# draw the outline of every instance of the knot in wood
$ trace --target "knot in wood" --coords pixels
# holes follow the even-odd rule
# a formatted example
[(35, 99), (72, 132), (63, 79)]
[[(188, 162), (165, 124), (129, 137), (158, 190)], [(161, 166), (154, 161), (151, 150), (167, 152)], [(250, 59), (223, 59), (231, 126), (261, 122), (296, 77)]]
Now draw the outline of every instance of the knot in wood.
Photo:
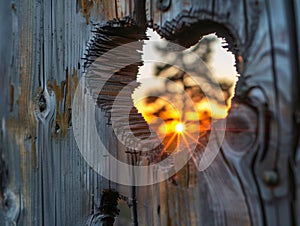
[(41, 94), (38, 101), (38, 105), (40, 112), (44, 112), (46, 110), (47, 106), (46, 98), (45, 98), (44, 94)]
[(268, 171), (265, 171), (263, 174), (263, 180), (266, 185), (270, 186), (274, 186), (278, 185), (279, 181), (279, 176), (277, 172), (272, 170)]
[(227, 142), (231, 149), (237, 153), (245, 153), (249, 150), (251, 150), (251, 148), (255, 142), (257, 138), (257, 115), (255, 111), (247, 105), (241, 104), (233, 104), (230, 112), (227, 118), (226, 125), (226, 131), (225, 138)]
[(100, 207), (100, 210), (101, 214), (108, 216), (106, 217), (111, 216), (109, 217), (113, 218), (119, 214), (119, 209), (117, 208), (118, 202), (118, 201), (120, 198), (119, 194), (117, 191), (110, 189), (106, 190), (103, 190)]
[(163, 12), (167, 11), (170, 7), (172, 2), (171, 0), (157, 0), (156, 5), (157, 9)]

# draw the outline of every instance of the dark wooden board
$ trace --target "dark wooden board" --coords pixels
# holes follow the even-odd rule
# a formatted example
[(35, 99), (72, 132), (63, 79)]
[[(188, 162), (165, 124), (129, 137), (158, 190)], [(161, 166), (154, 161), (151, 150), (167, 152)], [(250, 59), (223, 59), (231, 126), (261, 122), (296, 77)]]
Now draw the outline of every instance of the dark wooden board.
[[(92, 22), (100, 26), (119, 19), (130, 18), (144, 32), (146, 23), (164, 37), (185, 46), (189, 46), (199, 40), (202, 35), (213, 32), (227, 39), (230, 49), (236, 56), (236, 65), (240, 76), (235, 93), (234, 103), (227, 120), (227, 127), (241, 126), (236, 121), (257, 132), (251, 135), (242, 133), (227, 133), (220, 152), (210, 167), (201, 173), (191, 166), (183, 169), (182, 174), (192, 170), (196, 181), (188, 187), (173, 184), (169, 181), (137, 188), (138, 222), (142, 225), (300, 225), (300, 178), (299, 174), (300, 154), (299, 142), (300, 104), (299, 96), (300, 32), (299, 1), (261, 0), (185, 0), (179, 1), (161, 0), (158, 8), (155, 0), (140, 1), (126, 0), (108, 1), (92, 0), (63, 1), (55, 0), (44, 1), (36, 0), (8, 0), (0, 2), (0, 107), (1, 130), (0, 140), (0, 225), (85, 225), (90, 215), (97, 212), (100, 205), (102, 190), (111, 186), (124, 195), (130, 196), (130, 188), (111, 183), (96, 173), (85, 161), (78, 150), (72, 128), (72, 105), (75, 91), (87, 62), (85, 54), (94, 34)], [(121, 159), (126, 159), (125, 148), (119, 143), (110, 126), (109, 117), (103, 112), (98, 112), (100, 131), (108, 144)], [(135, 79), (133, 71), (129, 78)], [(247, 147), (242, 146), (244, 142), (249, 143)], [(116, 35), (116, 40), (122, 40)]]

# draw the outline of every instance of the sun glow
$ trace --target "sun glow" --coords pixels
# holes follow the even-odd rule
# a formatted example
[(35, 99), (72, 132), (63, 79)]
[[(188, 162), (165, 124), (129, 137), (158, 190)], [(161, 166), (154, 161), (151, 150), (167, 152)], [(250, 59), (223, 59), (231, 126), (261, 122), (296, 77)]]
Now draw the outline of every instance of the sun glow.
[[(149, 34), (150, 39), (161, 42), (161, 46), (157, 43), (145, 41), (143, 52), (144, 65), (139, 68), (138, 81), (141, 85), (134, 91), (133, 96), (135, 106), (150, 126), (152, 130), (156, 132), (164, 147), (161, 154), (166, 153), (171, 154), (176, 152), (185, 151), (191, 153), (191, 158), (194, 158), (193, 150), (197, 147), (205, 148), (207, 143), (205, 136), (209, 136), (211, 130), (217, 129), (211, 125), (218, 119), (226, 118), (231, 101), (234, 86), (237, 76), (234, 65), (234, 63), (227, 63), (227, 57), (228, 49), (221, 47), (227, 43), (213, 34), (203, 38), (202, 42), (197, 44), (186, 51), (176, 54), (171, 51), (167, 48), (167, 41), (163, 40), (155, 33), (149, 30)], [(175, 66), (179, 62), (187, 68), (193, 68), (194, 73), (190, 74)], [(202, 58), (204, 63), (199, 64), (195, 64), (194, 59), (190, 53), (192, 52)], [(234, 62), (235, 58), (232, 54), (229, 62)], [(221, 87), (220, 93), (216, 91), (216, 87)], [(152, 57), (157, 59), (157, 63), (153, 63)], [(225, 128), (217, 128), (221, 131)]]
[(177, 123), (175, 127), (176, 132), (179, 133), (183, 133), (185, 129), (185, 125), (182, 123)]

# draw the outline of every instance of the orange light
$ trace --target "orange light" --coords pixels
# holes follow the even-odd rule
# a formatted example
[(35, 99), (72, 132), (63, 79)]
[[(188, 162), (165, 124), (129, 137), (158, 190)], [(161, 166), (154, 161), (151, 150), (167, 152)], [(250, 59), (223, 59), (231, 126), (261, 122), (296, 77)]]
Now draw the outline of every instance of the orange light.
[(185, 127), (183, 123), (177, 123), (175, 127), (176, 132), (179, 133), (183, 133), (185, 129)]

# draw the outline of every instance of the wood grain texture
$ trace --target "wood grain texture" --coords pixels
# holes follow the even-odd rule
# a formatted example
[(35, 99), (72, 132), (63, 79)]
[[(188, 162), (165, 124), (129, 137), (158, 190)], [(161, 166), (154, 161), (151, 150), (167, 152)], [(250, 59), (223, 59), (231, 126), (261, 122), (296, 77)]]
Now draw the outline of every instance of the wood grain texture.
[[(299, 20), (292, 14), (295, 2), (267, 1), (203, 1), (196, 3), (192, 1), (173, 2), (169, 12), (158, 12), (148, 16), (154, 23), (154, 27), (162, 36), (186, 46), (193, 44), (202, 35), (215, 31), (219, 36), (227, 38), (229, 48), (236, 56), (236, 62), (238, 70), (241, 76), (238, 82), (233, 106), (227, 119), (227, 128), (252, 129), (253, 133), (242, 132), (232, 135), (227, 131), (220, 154), (206, 171), (198, 173), (198, 186), (203, 186), (202, 191), (196, 191), (196, 198), (188, 202), (195, 202), (196, 208), (192, 210), (196, 219), (200, 219), (202, 225), (296, 225), (297, 212), (296, 196), (292, 191), (297, 188), (297, 166), (293, 163), (297, 160), (298, 126), (293, 115), (297, 110), (298, 102), (297, 88), (299, 84), (299, 64), (296, 26)], [(165, 196), (169, 199), (174, 199), (173, 192), (177, 193), (177, 199), (182, 189), (174, 187), (170, 189), (170, 184), (166, 183)], [(178, 213), (170, 211), (166, 219), (176, 219)], [(196, 223), (183, 223), (178, 220), (173, 225), (199, 225)], [(180, 199), (180, 203), (187, 203), (187, 200)], [(166, 205), (164, 201), (157, 205)], [(149, 5), (156, 1), (148, 1)], [(171, 204), (174, 208), (178, 208), (175, 204)], [(143, 222), (147, 222), (147, 216)]]
[[(138, 188), (138, 220), (141, 225), (300, 225), (300, 178), (299, 174), (300, 154), (299, 142), (300, 106), (299, 96), (300, 30), (299, 1), (261, 0), (193, 0), (171, 1), (170, 7), (165, 10), (158, 9), (156, 0), (139, 1), (129, 0), (104, 1), (96, 0), (49, 1), (31, 0), (0, 2), (0, 68), (1, 80), (0, 117), (1, 121), (0, 146), (0, 225), (83, 225), (97, 213), (101, 198), (101, 190), (110, 187), (117, 189), (121, 194), (130, 196), (130, 187), (113, 184), (99, 176), (83, 159), (76, 144), (72, 128), (71, 111), (74, 93), (82, 74), (82, 66), (86, 67), (96, 60), (90, 58), (82, 59), (92, 35), (93, 23), (103, 26), (109, 22), (124, 18), (135, 19), (134, 24), (145, 30), (145, 16), (149, 26), (158, 31), (161, 36), (187, 47), (197, 42), (201, 36), (213, 32), (227, 39), (230, 51), (235, 54), (237, 69), (241, 76), (237, 85), (235, 99), (227, 119), (228, 128), (239, 129), (236, 133), (228, 130), (219, 153), (209, 168), (203, 172), (197, 172), (191, 161), (178, 175), (185, 175), (191, 171), (195, 177), (193, 183), (175, 185), (171, 180), (150, 186)], [(118, 141), (112, 130), (107, 112), (99, 111), (99, 132), (103, 135), (107, 146), (121, 159), (126, 159), (125, 149)], [(131, 71), (131, 80), (135, 79), (137, 64)], [(112, 44), (119, 45), (120, 38), (117, 34)], [(115, 78), (129, 72), (125, 70), (114, 74)], [(147, 153), (146, 157), (155, 159), (155, 154)], [(100, 33), (106, 37), (105, 31), (100, 29)], [(140, 53), (132, 56), (140, 59)], [(103, 99), (99, 106), (103, 108)], [(124, 132), (125, 138), (130, 136)]]
[(81, 156), (74, 139), (71, 122), (71, 109), (74, 92), (82, 73), (81, 66), (84, 53), (92, 28), (91, 21), (104, 22), (115, 18), (117, 14), (123, 17), (132, 15), (133, 11), (132, 1), (117, 1), (117, 5), (111, 1), (95, 1), (92, 5), (90, 1), (38, 1), (32, 0), (20, 1), (1, 1), (1, 42), (0, 46), (1, 66), (1, 108), (0, 113), (2, 125), (1, 130), (1, 158), (5, 163), (6, 169), (1, 160), (1, 175), (7, 175), (1, 178), (1, 194), (0, 225), (84, 225), (94, 207), (100, 204), (101, 189), (107, 185), (107, 181), (96, 174), (87, 164)]

